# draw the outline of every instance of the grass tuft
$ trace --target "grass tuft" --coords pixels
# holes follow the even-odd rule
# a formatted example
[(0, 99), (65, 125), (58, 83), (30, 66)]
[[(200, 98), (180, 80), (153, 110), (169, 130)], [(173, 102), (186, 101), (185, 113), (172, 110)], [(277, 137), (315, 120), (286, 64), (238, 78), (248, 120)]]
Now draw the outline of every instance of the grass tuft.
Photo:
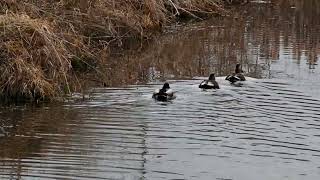
[(62, 90), (65, 86), (70, 91), (67, 79), (67, 75), (71, 68), (68, 51), (58, 36), (53, 32), (51, 24), (45, 20), (33, 19), (26, 15), (9, 14), (0, 15), (0, 45), (1, 49), (0, 54), (0, 72), (2, 72), (0, 78), (0, 91), (1, 97), (5, 97), (9, 99), (25, 98), (28, 99), (39, 99), (45, 97), (53, 97), (63, 92)]
[(216, 14), (227, 14), (223, 7), (224, 3), (232, 1), (216, 0), (102, 0), (26, 0), (22, 1), (12, 0), (2, 0), (0, 4), (0, 78), (0, 97), (15, 100), (23, 99), (31, 100), (52, 99), (56, 97), (71, 93), (79, 87), (79, 79), (73, 77), (80, 71), (86, 71), (87, 66), (91, 68), (99, 62), (105, 61), (106, 55), (119, 47), (125, 49), (126, 41), (146, 39), (151, 37), (155, 31), (161, 30), (164, 25), (174, 21), (180, 17), (189, 17), (201, 19), (201, 17)]

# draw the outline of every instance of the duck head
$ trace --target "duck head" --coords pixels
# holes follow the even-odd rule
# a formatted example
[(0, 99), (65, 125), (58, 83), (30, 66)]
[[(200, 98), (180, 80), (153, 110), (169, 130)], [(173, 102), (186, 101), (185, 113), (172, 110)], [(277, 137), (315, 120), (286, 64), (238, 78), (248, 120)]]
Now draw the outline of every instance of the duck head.
[(166, 84), (165, 82), (162, 88), (164, 90), (170, 89), (169, 83), (166, 82)]
[(235, 73), (237, 74), (238, 73), (242, 73), (241, 65), (239, 63), (237, 64), (236, 65)]
[(211, 75), (210, 73), (209, 80), (215, 80), (215, 74), (213, 72)]

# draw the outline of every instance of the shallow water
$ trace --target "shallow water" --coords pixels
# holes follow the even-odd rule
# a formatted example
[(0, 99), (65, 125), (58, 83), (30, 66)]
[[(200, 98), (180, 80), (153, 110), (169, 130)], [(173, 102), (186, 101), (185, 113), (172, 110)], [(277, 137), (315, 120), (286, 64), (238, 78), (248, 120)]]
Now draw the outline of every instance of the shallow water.
[[(245, 7), (237, 19), (215, 19), (190, 25), (180, 28), (178, 33), (175, 28), (168, 29), (168, 34), (147, 49), (148, 53), (130, 54), (117, 64), (109, 63), (119, 69), (110, 72), (114, 78), (109, 80), (112, 88), (92, 88), (89, 100), (82, 102), (77, 101), (61, 104), (42, 105), (31, 107), (27, 105), (0, 109), (0, 165), (0, 179), (167, 179), (199, 179), (268, 180), (301, 179), (314, 180), (320, 178), (320, 80), (320, 72), (317, 62), (319, 58), (320, 21), (315, 15), (319, 15), (319, 1), (298, 1), (291, 4), (285, 1), (272, 5), (266, 1), (258, 1), (249, 7)], [(155, 102), (151, 97), (153, 90), (162, 86), (162, 80), (168, 80), (178, 97), (172, 102)], [(249, 78), (239, 86), (233, 86), (224, 80), (224, 76), (232, 71), (234, 62), (241, 62)], [(202, 91), (196, 86), (211, 72), (216, 72), (221, 90)], [(121, 84), (132, 84), (119, 87), (114, 86)], [(121, 76), (125, 71), (128, 76)]]

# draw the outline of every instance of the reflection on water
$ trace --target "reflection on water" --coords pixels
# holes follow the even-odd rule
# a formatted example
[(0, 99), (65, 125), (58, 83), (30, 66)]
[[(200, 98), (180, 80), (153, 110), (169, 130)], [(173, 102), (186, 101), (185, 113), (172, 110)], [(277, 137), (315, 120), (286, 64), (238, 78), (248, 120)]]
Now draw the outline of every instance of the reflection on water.
[[(103, 68), (113, 68), (107, 74), (107, 83), (113, 86), (125, 84), (137, 84), (119, 88), (94, 88), (91, 101), (44, 105), (39, 107), (21, 106), (14, 108), (0, 108), (0, 179), (211, 179), (266, 179), (292, 180), (308, 179), (312, 180), (320, 178), (320, 132), (320, 106), (319, 83), (320, 71), (317, 63), (319, 59), (320, 27), (320, 2), (313, 0), (308, 1), (278, 0), (273, 4), (260, 1), (242, 9), (236, 18), (220, 18), (183, 27), (168, 29), (168, 35), (146, 48), (147, 53), (129, 53), (125, 56), (110, 62)], [(241, 62), (249, 78), (241, 87), (232, 86), (221, 77), (217, 77), (221, 90), (201, 91), (197, 86), (211, 71), (222, 77), (233, 71), (235, 62)], [(170, 103), (155, 102), (151, 97), (153, 90), (163, 85), (157, 81), (170, 79), (171, 87), (177, 91), (177, 99)]]
[(108, 71), (106, 75), (106, 82), (112, 86), (124, 84), (141, 84), (158, 79), (184, 79), (191, 78), (195, 76), (207, 76), (210, 72), (214, 72), (218, 75), (225, 75), (233, 71), (235, 62), (241, 62), (248, 75), (258, 78), (273, 78), (276, 72), (270, 71), (271, 63), (280, 59), (290, 58), (290, 62), (294, 62), (295, 66), (307, 64), (306, 68), (311, 70), (316, 69), (320, 51), (320, 20), (318, 17), (320, 14), (320, 6), (317, 0), (304, 1), (292, 0), (274, 0), (274, 3), (253, 3), (249, 6), (241, 7), (238, 14), (233, 18), (216, 18), (208, 21), (196, 23), (182, 27), (178, 23), (177, 28), (173, 27), (167, 28), (168, 34), (159, 38), (141, 53), (134, 50), (132, 53), (128, 53), (122, 57), (111, 60), (106, 60), (106, 67), (101, 67), (101, 72), (105, 69), (117, 69), (114, 71)]

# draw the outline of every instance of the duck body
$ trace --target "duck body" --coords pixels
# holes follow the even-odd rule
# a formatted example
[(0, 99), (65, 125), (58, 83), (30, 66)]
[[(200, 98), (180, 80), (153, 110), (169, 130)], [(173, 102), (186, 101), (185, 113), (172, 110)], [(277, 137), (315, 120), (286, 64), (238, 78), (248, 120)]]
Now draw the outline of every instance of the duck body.
[(205, 80), (200, 83), (199, 88), (204, 89), (220, 89), (219, 85), (218, 84), (215, 80), (215, 78), (214, 74), (212, 74), (210, 75), (208, 80)]
[(227, 76), (225, 79), (226, 80), (231, 81), (229, 82), (234, 83), (238, 81), (244, 81), (246, 80), (242, 70), (241, 69), (240, 64), (237, 64), (236, 66), (235, 73), (232, 74)]
[(201, 82), (199, 86), (199, 88), (204, 89), (220, 89), (220, 88), (217, 82), (215, 81), (207, 80), (205, 80)]
[(173, 90), (170, 87), (168, 83), (165, 83), (161, 89), (159, 89), (155, 90), (152, 96), (152, 98), (158, 101), (164, 101), (162, 102), (169, 101), (175, 99), (176, 95), (175, 97)]
[(229, 82), (234, 83), (238, 81), (245, 81), (246, 80), (243, 74), (241, 73), (236, 74), (228, 75), (226, 78), (226, 80), (231, 81)]

